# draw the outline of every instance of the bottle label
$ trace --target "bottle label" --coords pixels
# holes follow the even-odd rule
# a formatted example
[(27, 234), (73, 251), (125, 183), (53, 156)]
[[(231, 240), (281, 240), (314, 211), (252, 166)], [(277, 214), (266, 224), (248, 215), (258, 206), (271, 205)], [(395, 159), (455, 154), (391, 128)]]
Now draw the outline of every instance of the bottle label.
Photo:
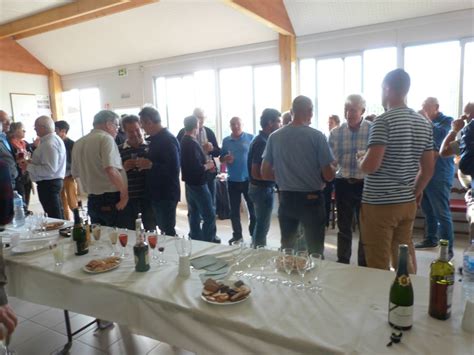
[(447, 286), (447, 312), (450, 313), (452, 304), (452, 300), (453, 296), (454, 285), (452, 284)]
[(393, 324), (394, 326), (399, 327), (407, 327), (412, 326), (413, 322), (413, 306), (399, 306), (395, 304), (390, 302), (389, 307), (389, 322)]

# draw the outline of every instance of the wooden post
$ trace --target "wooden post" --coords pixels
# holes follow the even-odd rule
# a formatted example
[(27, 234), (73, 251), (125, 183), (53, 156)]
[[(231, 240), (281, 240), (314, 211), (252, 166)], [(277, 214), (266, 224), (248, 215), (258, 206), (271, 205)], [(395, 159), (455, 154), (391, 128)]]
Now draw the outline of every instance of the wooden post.
[(63, 114), (62, 105), (62, 88), (61, 79), (60, 75), (53, 70), (49, 70), (49, 92), (52, 117), (54, 121), (62, 120), (62, 112)]
[(281, 108), (282, 112), (289, 110), (291, 108), (292, 98), (292, 92), (294, 91), (296, 83), (296, 41), (294, 36), (279, 34), (279, 58), (281, 69)]

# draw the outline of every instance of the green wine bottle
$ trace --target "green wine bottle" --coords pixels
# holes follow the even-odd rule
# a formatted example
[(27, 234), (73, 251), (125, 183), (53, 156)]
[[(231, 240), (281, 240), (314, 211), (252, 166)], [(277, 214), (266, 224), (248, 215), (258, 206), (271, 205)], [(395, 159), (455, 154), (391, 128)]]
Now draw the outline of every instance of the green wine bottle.
[(413, 303), (414, 299), (413, 290), (407, 267), (408, 261), (408, 247), (405, 243), (399, 246), (399, 254), (397, 274), (390, 290), (388, 317), (389, 324), (396, 329), (405, 330), (411, 329), (413, 322)]
[(447, 240), (440, 240), (440, 246), (441, 246), (439, 259), (432, 262), (430, 268), (430, 290), (429, 315), (435, 318), (443, 320), (448, 319), (451, 314), (452, 295), (453, 295), (455, 269), (453, 264), (449, 261), (448, 250), (448, 246), (449, 244)]
[(86, 231), (83, 224), (79, 213), (79, 209), (73, 209), (74, 217), (74, 226), (72, 232), (72, 237), (75, 244), (75, 255), (84, 255), (89, 252), (86, 234)]

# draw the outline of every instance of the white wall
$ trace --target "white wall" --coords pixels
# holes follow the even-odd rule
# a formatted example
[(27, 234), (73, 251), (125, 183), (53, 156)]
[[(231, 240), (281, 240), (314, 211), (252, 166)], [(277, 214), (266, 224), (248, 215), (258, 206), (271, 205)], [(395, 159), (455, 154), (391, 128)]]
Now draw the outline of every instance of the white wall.
[(3, 110), (12, 115), (12, 110), (10, 98), (10, 93), (17, 93), (41, 95), (49, 95), (48, 82), (48, 77), (44, 75), (27, 74), (12, 72), (0, 71), (0, 110)]
[[(278, 43), (274, 41), (257, 44), (199, 53), (154, 61), (126, 65), (129, 75), (120, 79), (117, 74), (117, 68), (112, 68), (63, 76), (63, 86), (65, 90), (76, 88), (98, 87), (101, 91), (102, 105), (109, 104), (112, 109), (121, 107), (140, 106), (146, 103), (154, 103), (153, 80), (157, 76), (190, 73), (198, 70), (211, 69), (253, 64), (278, 63)], [(327, 56), (385, 46), (396, 46), (400, 48), (411, 44), (470, 38), (474, 37), (474, 10), (466, 10), (437, 15), (387, 23), (300, 37), (297, 40), (297, 54), (299, 58), (322, 56)]]

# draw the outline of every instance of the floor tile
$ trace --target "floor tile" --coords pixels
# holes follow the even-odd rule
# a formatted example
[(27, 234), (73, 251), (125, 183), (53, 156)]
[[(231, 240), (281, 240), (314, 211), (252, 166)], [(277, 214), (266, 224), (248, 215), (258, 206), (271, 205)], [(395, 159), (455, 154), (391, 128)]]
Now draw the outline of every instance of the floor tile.
[[(75, 317), (70, 318), (71, 327), (71, 331), (74, 332), (84, 326), (88, 323), (93, 321), (96, 319), (95, 318), (84, 315), (77, 315), (73, 316)], [(64, 321), (51, 328), (53, 329), (53, 330), (65, 335), (67, 334), (65, 323)], [(90, 327), (83, 331), (86, 332), (90, 330), (88, 329), (95, 329), (96, 325), (91, 325)], [(83, 333), (76, 335), (76, 337), (80, 337)]]
[(78, 341), (102, 350), (106, 350), (114, 343), (121, 339), (123, 332), (128, 332), (126, 336), (130, 333), (124, 327), (120, 327), (115, 323), (114, 326), (103, 330), (97, 331), (96, 329), (92, 329), (86, 333), (78, 337)]
[(19, 324), (16, 328), (11, 338), (11, 346), (14, 347), (23, 343), (47, 331), (47, 328), (37, 324), (28, 320), (25, 320)]
[(26, 319), (17, 315), (18, 324), (26, 320)]
[(196, 354), (187, 350), (183, 349), (164, 343), (159, 343), (156, 347), (151, 350), (147, 355), (194, 355)]
[(125, 332), (121, 332), (123, 338), (114, 343), (108, 350), (108, 355), (130, 355), (147, 354), (151, 350), (158, 345), (159, 341), (146, 337), (132, 334), (128, 334)]
[(28, 302), (26, 301), (18, 301), (20, 302), (15, 302), (12, 306), (13, 309), (16, 314), (24, 318), (28, 319), (33, 317), (43, 312), (47, 311), (50, 307), (45, 306)]
[(51, 330), (47, 329), (41, 334), (34, 337), (16, 347), (13, 347), (17, 354), (18, 355), (48, 355), (56, 349), (57, 349), (61, 346), (66, 344), (67, 338), (63, 335)]
[(39, 314), (29, 319), (32, 321), (48, 328), (53, 328), (57, 325), (65, 321), (64, 315), (64, 311), (56, 308), (51, 308), (46, 311)]
[[(74, 341), (71, 348), (68, 353), (68, 355), (103, 355), (108, 354), (105, 352), (100, 350), (82, 343), (78, 341)], [(51, 355), (57, 355), (59, 351), (63, 350), (63, 345), (52, 352)], [(21, 355), (23, 354), (18, 354)]]

